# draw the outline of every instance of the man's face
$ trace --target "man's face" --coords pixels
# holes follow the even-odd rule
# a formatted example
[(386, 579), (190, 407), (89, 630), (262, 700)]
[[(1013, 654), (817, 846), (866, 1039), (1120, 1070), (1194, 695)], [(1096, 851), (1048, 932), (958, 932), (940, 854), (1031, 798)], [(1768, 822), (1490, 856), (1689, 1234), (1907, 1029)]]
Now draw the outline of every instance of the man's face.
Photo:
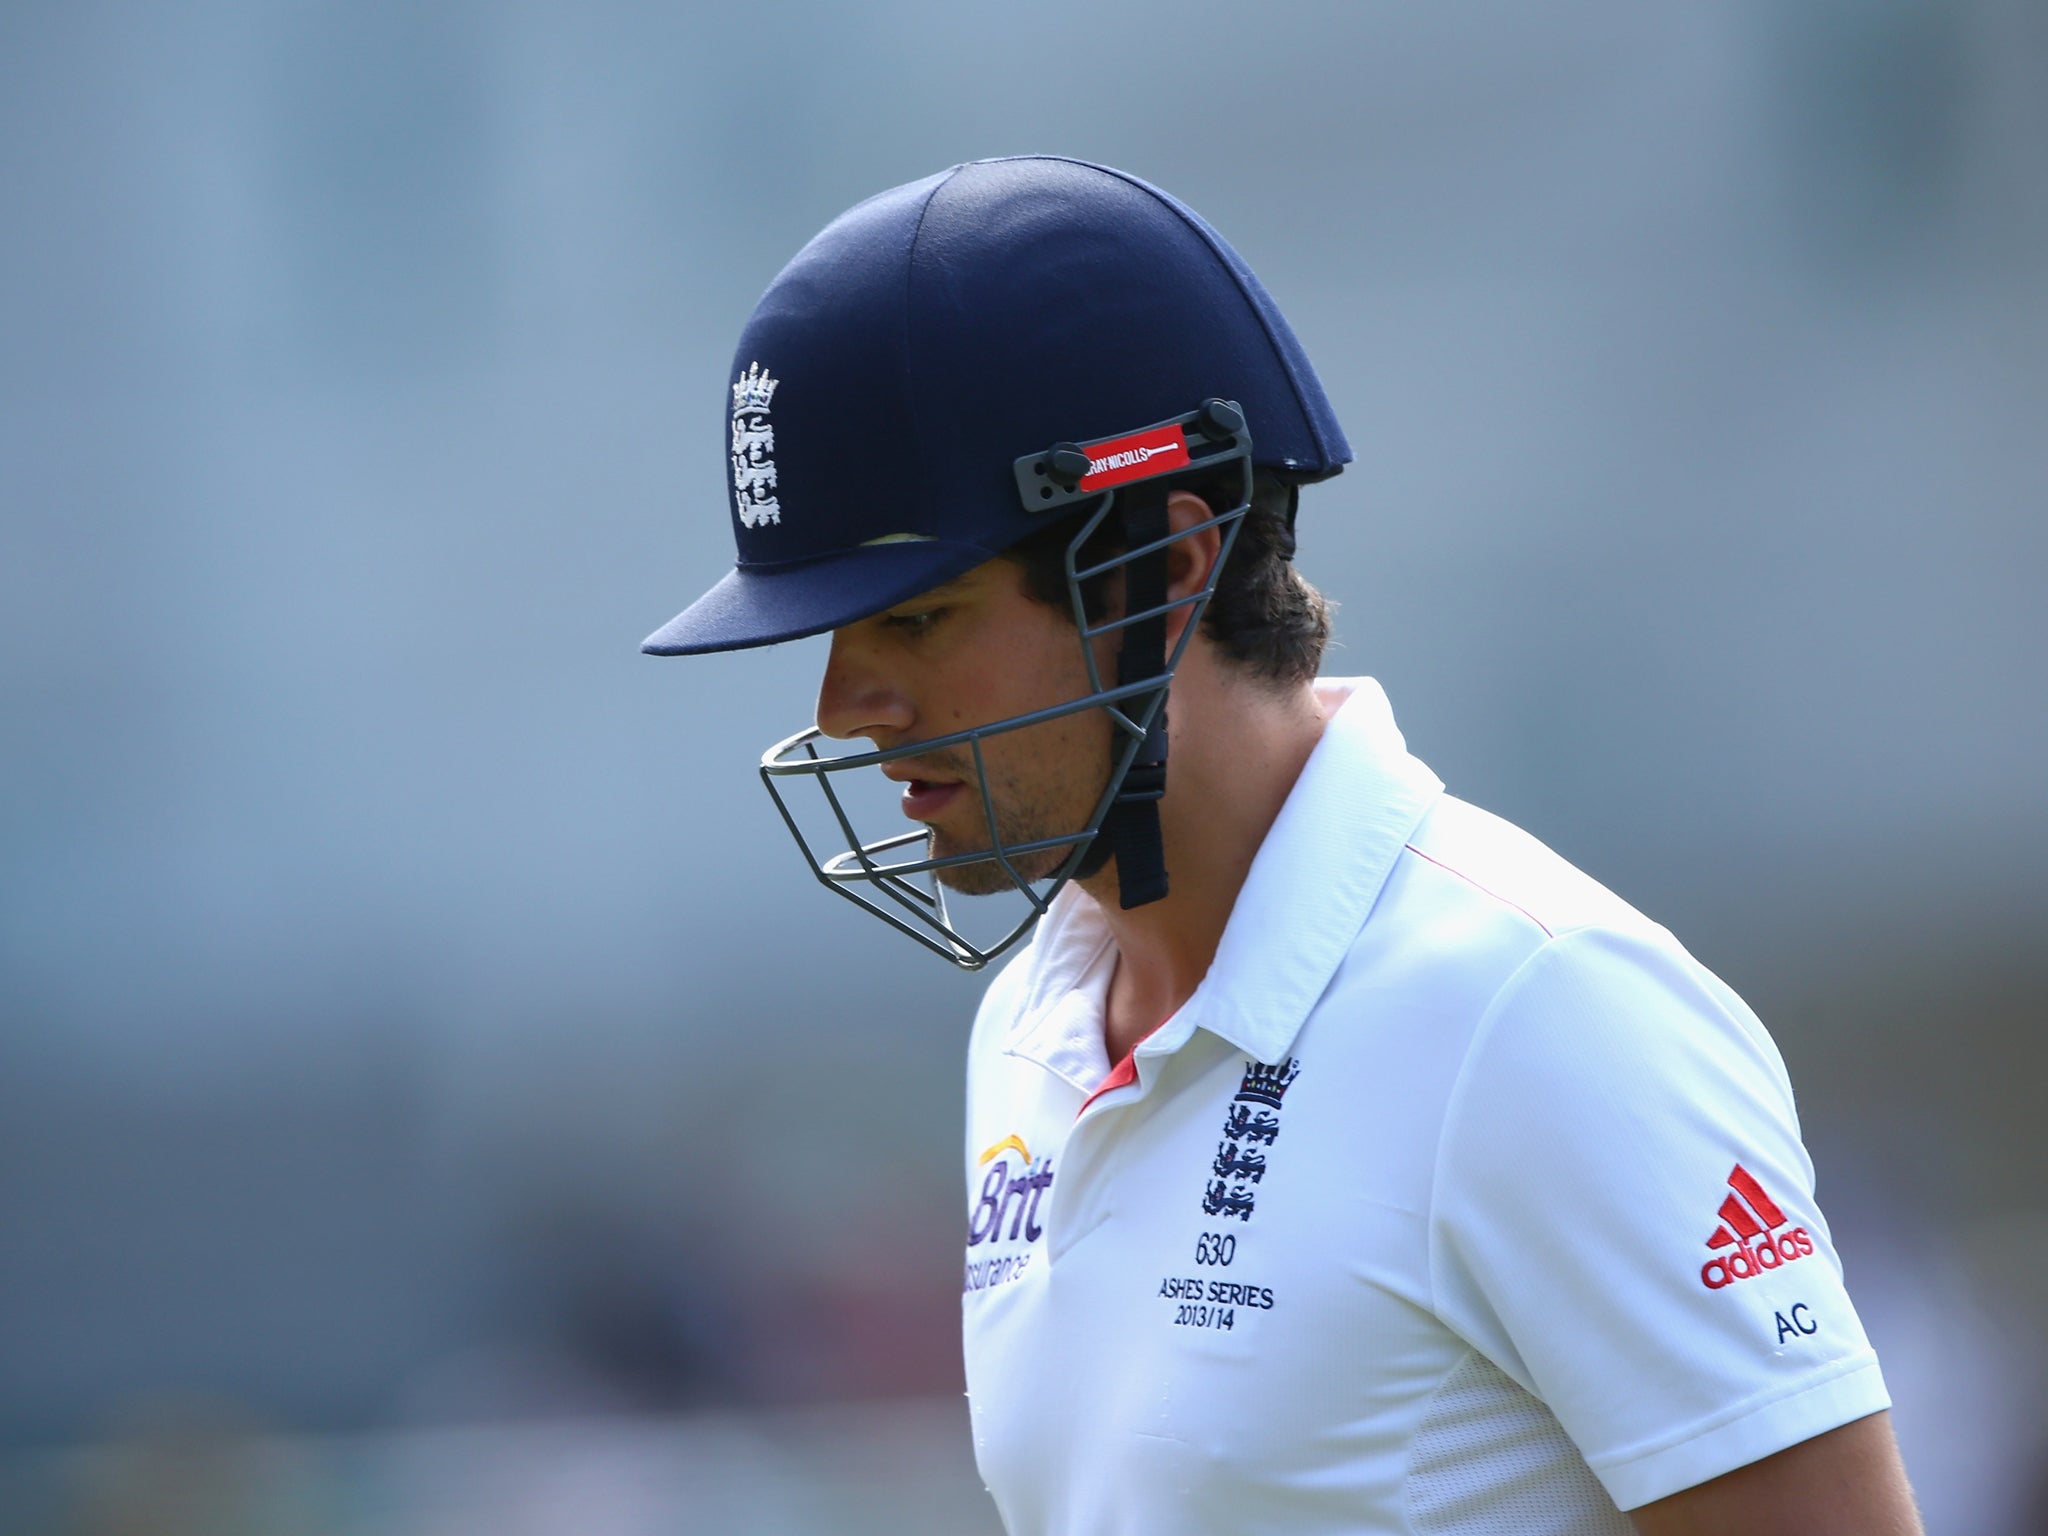
[[(865, 738), (879, 750), (897, 748), (1076, 700), (1091, 690), (1072, 618), (1027, 596), (1018, 564), (998, 558), (914, 599), (835, 631), (817, 706), (818, 727), (834, 739)], [(998, 835), (1005, 846), (1085, 829), (1110, 773), (1114, 730), (1102, 709), (1091, 709), (1022, 729), (991, 734), (980, 743)], [(989, 850), (988, 820), (971, 749), (963, 745), (889, 762), (881, 771), (904, 786), (903, 813), (928, 828), (933, 858)], [(937, 876), (949, 888), (968, 894), (989, 894), (1015, 888), (1002, 866), (993, 860), (941, 869)], [(1034, 880), (1050, 875), (1071, 851), (1071, 844), (1012, 859), (1021, 876)]]

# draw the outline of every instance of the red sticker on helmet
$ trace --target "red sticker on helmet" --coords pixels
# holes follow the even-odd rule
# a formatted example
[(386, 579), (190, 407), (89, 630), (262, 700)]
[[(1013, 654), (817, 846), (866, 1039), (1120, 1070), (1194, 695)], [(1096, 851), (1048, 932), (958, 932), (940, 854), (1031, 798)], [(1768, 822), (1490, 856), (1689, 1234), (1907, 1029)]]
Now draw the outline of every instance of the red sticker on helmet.
[(1088, 493), (1186, 466), (1191, 463), (1182, 426), (1173, 423), (1157, 428), (1084, 446), (1090, 460), (1090, 471), (1078, 481), (1078, 489)]

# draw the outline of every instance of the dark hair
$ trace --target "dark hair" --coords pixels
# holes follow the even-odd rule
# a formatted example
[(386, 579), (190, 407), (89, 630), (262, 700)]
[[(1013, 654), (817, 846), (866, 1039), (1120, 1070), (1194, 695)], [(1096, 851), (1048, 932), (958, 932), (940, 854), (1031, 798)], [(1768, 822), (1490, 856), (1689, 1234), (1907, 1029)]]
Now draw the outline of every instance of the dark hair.
[[(1330, 630), (1328, 601), (1293, 568), (1294, 515), (1299, 486), (1267, 468), (1254, 473), (1251, 501), (1202, 620), (1202, 631), (1231, 660), (1263, 679), (1280, 686), (1306, 683), (1316, 676)], [(1047, 527), (1012, 546), (1004, 555), (1023, 567), (1026, 591), (1033, 599), (1071, 613), (1064, 554), (1086, 514)], [(1173, 490), (1191, 490), (1219, 514), (1234, 509), (1243, 484), (1239, 471), (1203, 471), (1139, 483), (1117, 492), (1120, 499), (1145, 498), (1163, 504)], [(1081, 568), (1108, 558), (1121, 548), (1119, 519), (1111, 516), (1080, 551)], [(1105, 611), (1112, 572), (1084, 584), (1084, 610), (1092, 622)]]

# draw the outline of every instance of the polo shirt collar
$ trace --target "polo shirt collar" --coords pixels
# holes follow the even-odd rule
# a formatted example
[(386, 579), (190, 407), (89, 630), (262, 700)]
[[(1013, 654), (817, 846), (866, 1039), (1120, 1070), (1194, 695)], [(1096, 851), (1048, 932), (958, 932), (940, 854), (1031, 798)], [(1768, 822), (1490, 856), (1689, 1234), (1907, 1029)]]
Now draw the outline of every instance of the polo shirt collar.
[[(1254, 859), (1208, 973), (1186, 1005), (1137, 1049), (1141, 1057), (1171, 1053), (1198, 1028), (1208, 1029), (1258, 1061), (1282, 1060), (1364, 924), (1401, 851), (1444, 789), (1440, 779), (1408, 751), (1380, 684), (1369, 678), (1318, 680), (1318, 698), (1330, 715), (1325, 730)], [(1101, 1013), (1114, 958), (1108, 928), (1094, 900), (1070, 884), (1054, 902), (1024, 959), (1029, 969), (1007, 1049), (1088, 1091), (1108, 1072)]]

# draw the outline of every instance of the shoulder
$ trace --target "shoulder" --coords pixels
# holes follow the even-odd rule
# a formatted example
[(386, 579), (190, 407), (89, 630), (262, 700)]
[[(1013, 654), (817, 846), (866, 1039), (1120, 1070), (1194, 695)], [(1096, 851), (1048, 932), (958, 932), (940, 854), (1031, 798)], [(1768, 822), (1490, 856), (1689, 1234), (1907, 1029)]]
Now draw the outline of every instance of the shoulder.
[(1510, 1155), (1517, 1137), (1581, 1135), (1596, 1125), (1613, 1134), (1631, 1124), (1652, 1135), (1652, 1121), (1685, 1105), (1796, 1127), (1790, 1084), (1774, 1042), (1748, 1005), (1664, 928), (1524, 831), (1466, 803), (1445, 795), (1412, 833), (1327, 998), (1348, 1017), (1372, 1017), (1376, 1072), (1410, 1062), (1435, 1085), (1428, 1097), (1440, 1107), (1445, 1152), (1455, 1161)]
[(1599, 1107), (1608, 1114), (1638, 1119), (1653, 1101), (1714, 1096), (1791, 1124), (1794, 1110), (1782, 1060), (1763, 1025), (1740, 997), (1660, 925), (1520, 828), (1447, 795), (1409, 842), (1401, 872), (1419, 931), (1493, 934), (1457, 1099), (1468, 1129), (1501, 1110), (1504, 1095), (1519, 1105), (1518, 1121), (1544, 1115), (1546, 1102), (1569, 1118)]
[(1796, 1128), (1794, 1104), (1784, 1063), (1764, 1026), (1738, 995), (1666, 933), (1586, 925), (1547, 938), (1498, 988), (1474, 1031), (1451, 1112), (1469, 1134), (1489, 1143), (1488, 1124), (1506, 1132), (1508, 1105), (1524, 1135), (1546, 1126), (1563, 1135), (1575, 1125), (1600, 1124), (1612, 1134), (1629, 1125), (1654, 1138), (1662, 1121), (1685, 1106), (1707, 1113), (1758, 1117)]
[[(1555, 1189), (1616, 1191), (1644, 1178), (1690, 1213), (1699, 1191), (1714, 1192), (1738, 1159), (1763, 1168), (1782, 1186), (1810, 1188), (1812, 1172), (1802, 1144), (1790, 1078), (1774, 1041), (1749, 1005), (1670, 933), (1522, 832), (1470, 807), (1454, 803), (1415, 840), (1414, 879), (1430, 890), (1425, 905), (1437, 930), (1493, 933), (1482, 978), (1466, 995), (1457, 1063), (1447, 1070), (1433, 1200), (1440, 1220), (1497, 1210), (1503, 1197), (1536, 1199), (1536, 1183)], [(1674, 1194), (1682, 1170), (1688, 1193)]]
[(1641, 959), (1680, 957), (1680, 964), (1693, 964), (1673, 935), (1534, 837), (1498, 817), (1447, 795), (1440, 797), (1403, 845), (1369, 917), (1355, 938), (1341, 979), (1443, 1018), (1460, 1018), (1469, 1033), (1482, 1019), (1546, 971), (1556, 957), (1598, 947), (1593, 934)]
[(1503, 917), (1514, 916), (1545, 940), (1576, 929), (1597, 926), (1669, 937), (1665, 930), (1533, 836), (1501, 818), (1450, 795), (1442, 796), (1405, 846), (1403, 861), (1420, 894), (1427, 892), (1446, 905), (1479, 903), (1497, 907)]
[(1762, 1024), (1740, 998), (1665, 928), (1525, 832), (1482, 810), (1448, 797), (1409, 844), (1419, 883), (1436, 887), (1436, 902), (1453, 911), (1478, 903), (1521, 931), (1526, 947), (1499, 979), (1473, 1041), (1473, 1051), (1498, 1061), (1562, 1059), (1575, 1079), (1599, 1078), (1604, 1065), (1630, 1075), (1662, 1056), (1673, 1069), (1692, 1070), (1704, 1051), (1737, 1062), (1782, 1086), (1783, 1066)]

